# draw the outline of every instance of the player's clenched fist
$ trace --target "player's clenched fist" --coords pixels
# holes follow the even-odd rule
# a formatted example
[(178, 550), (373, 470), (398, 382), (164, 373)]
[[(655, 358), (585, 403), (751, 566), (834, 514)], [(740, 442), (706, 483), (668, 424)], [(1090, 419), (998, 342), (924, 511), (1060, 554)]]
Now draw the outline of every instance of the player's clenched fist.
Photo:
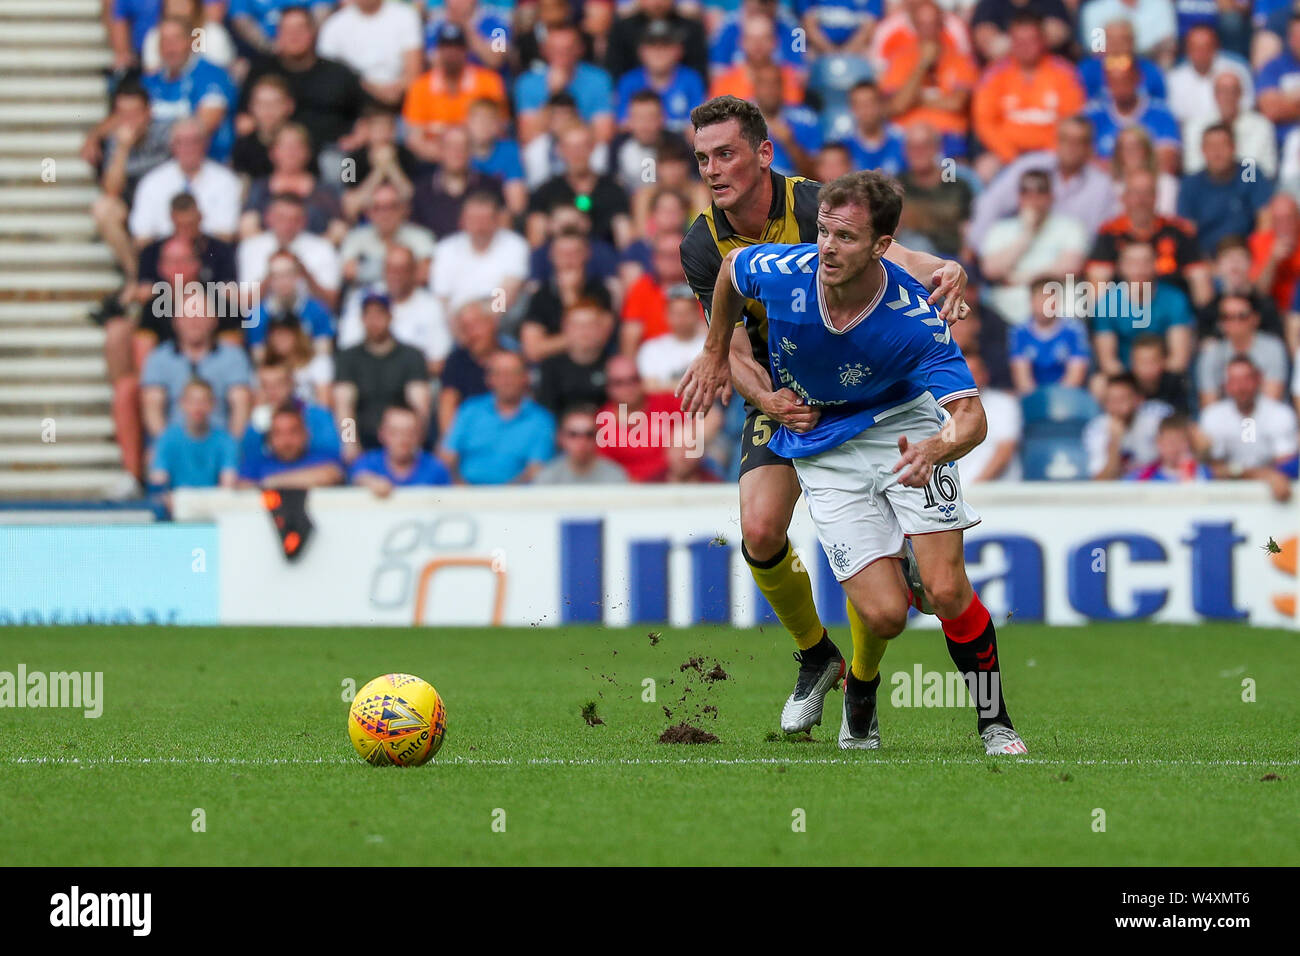
[(787, 387), (767, 394), (760, 399), (760, 409), (770, 418), (797, 433), (806, 433), (815, 427), (820, 417), (820, 408), (804, 404), (803, 399)]

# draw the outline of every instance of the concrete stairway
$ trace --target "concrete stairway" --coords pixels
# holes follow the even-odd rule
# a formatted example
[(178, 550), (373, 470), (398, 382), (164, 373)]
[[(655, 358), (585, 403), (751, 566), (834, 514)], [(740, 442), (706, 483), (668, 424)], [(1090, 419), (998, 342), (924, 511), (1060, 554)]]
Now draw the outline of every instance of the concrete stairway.
[(106, 112), (104, 69), (112, 60), (100, 18), (101, 0), (0, 0), (0, 499), (95, 499), (119, 495), (128, 485), (113, 436), (108, 385), (102, 355), (102, 331), (86, 318), (100, 299), (120, 284), (107, 248), (97, 240), (89, 208), (96, 195), (93, 170), (77, 156), (83, 136)]

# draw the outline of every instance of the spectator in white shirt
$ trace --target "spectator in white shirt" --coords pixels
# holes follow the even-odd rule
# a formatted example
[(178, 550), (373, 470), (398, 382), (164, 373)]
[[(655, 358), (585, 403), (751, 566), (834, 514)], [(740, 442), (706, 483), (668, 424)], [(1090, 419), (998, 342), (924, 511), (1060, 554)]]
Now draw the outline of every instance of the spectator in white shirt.
[(236, 57), (233, 41), (220, 20), (226, 6), (194, 0), (164, 0), (159, 21), (145, 34), (141, 51), (141, 66), (144, 73), (153, 73), (162, 68), (159, 37), (161, 22), (168, 19), (182, 19), (192, 24), (191, 37), (202, 35), (202, 49), (198, 51), (205, 60), (224, 69), (229, 69)]
[(1297, 420), (1295, 412), (1287, 405), (1262, 393), (1260, 371), (1247, 356), (1236, 356), (1228, 363), (1224, 398), (1203, 409), (1200, 419), (1201, 428), (1209, 445), (1210, 465), (1216, 479), (1253, 479), (1267, 482), (1275, 499), (1283, 502), (1290, 498), (1291, 481), (1278, 469), (1297, 455)]
[(361, 343), (365, 336), (361, 304), (365, 296), (376, 292), (387, 293), (391, 303), (391, 333), (397, 341), (415, 347), (425, 356), (432, 376), (439, 376), (446, 358), (453, 346), (451, 331), (440, 303), (428, 289), (420, 287), (417, 281), (417, 260), (410, 249), (400, 244), (389, 246), (384, 258), (383, 281), (375, 286), (357, 289), (350, 295), (340, 322), (338, 345), (341, 350)]
[(1275, 401), (1284, 400), (1287, 378), (1287, 349), (1279, 337), (1259, 331), (1260, 318), (1250, 298), (1243, 295), (1229, 295), (1221, 296), (1218, 302), (1218, 328), (1222, 338), (1208, 340), (1203, 344), (1196, 366), (1196, 383), (1202, 409), (1223, 397), (1230, 360), (1238, 356), (1247, 356), (1260, 375), (1264, 395)]
[[(1278, 148), (1275, 127), (1262, 113), (1248, 108), (1244, 102), (1243, 82), (1235, 72), (1224, 71), (1215, 74), (1209, 94), (1215, 107), (1207, 117), (1189, 121), (1184, 128), (1184, 172), (1191, 175), (1205, 168), (1205, 158), (1201, 146), (1203, 134), (1206, 128), (1218, 122), (1227, 123), (1232, 128), (1238, 156), (1253, 160), (1257, 167), (1255, 175), (1260, 178), (1272, 178), (1278, 172)], [(1300, 138), (1295, 143), (1295, 177), (1300, 181)]]
[(340, 252), (344, 279), (350, 283), (368, 285), (382, 280), (387, 249), (394, 244), (403, 246), (415, 255), (417, 281), (427, 285), (436, 240), (430, 231), (409, 221), (410, 206), (397, 187), (385, 181), (374, 189), (366, 209), (367, 222), (350, 230), (342, 243)]
[(237, 267), (240, 283), (259, 282), (266, 276), (271, 256), (286, 249), (297, 257), (305, 275), (310, 294), (333, 310), (338, 304), (341, 271), (337, 251), (327, 239), (307, 231), (307, 214), (304, 202), (298, 195), (283, 193), (273, 197), (265, 214), (266, 231), (241, 241), (237, 251)]
[(227, 241), (232, 239), (237, 231), (242, 187), (237, 176), (224, 166), (207, 158), (208, 137), (198, 120), (190, 118), (173, 123), (170, 136), (172, 159), (155, 168), (142, 177), (137, 187), (128, 223), (129, 232), (140, 247), (170, 235), (173, 229), (170, 208), (172, 198), (183, 191), (194, 195), (206, 233)]
[(641, 344), (636, 353), (637, 368), (648, 392), (674, 391), (691, 362), (702, 351), (707, 331), (700, 304), (686, 282), (670, 286), (666, 291), (667, 300), (665, 314), (669, 332), (655, 337)]
[(1172, 406), (1158, 400), (1143, 400), (1139, 385), (1131, 373), (1124, 372), (1108, 377), (1105, 387), (1102, 413), (1086, 425), (1082, 437), (1087, 454), (1090, 474), (1094, 480), (1117, 480), (1131, 471), (1149, 464), (1159, 458), (1156, 439), (1160, 421), (1173, 412)]
[(1023, 432), (1023, 418), (1019, 398), (1006, 391), (989, 387), (989, 375), (983, 359), (976, 353), (967, 353), (965, 358), (979, 392), (987, 423), (986, 438), (957, 462), (963, 483), (967, 484), (997, 481), (1019, 481), (1022, 475), (1018, 452)]
[(1222, 73), (1231, 73), (1239, 79), (1243, 95), (1242, 105), (1249, 110), (1254, 101), (1254, 86), (1249, 66), (1241, 59), (1220, 50), (1217, 31), (1212, 24), (1198, 24), (1189, 29), (1184, 39), (1185, 60), (1167, 73), (1167, 101), (1171, 112), (1184, 125), (1195, 122), (1208, 123), (1214, 121), (1215, 107), (1213, 92), (1214, 80)]
[(455, 312), (464, 303), (477, 299), (487, 299), (496, 311), (503, 314), (510, 310), (528, 274), (529, 248), (526, 240), (516, 233), (499, 226), (500, 200), (490, 191), (473, 192), (465, 198), (460, 217), (461, 231), (448, 236), (437, 244), (431, 274), (431, 289), (441, 302), (446, 312)]
[(1088, 237), (1084, 226), (1078, 220), (1052, 211), (1051, 179), (1047, 171), (1029, 170), (1020, 177), (1019, 214), (996, 223), (989, 231), (980, 250), (980, 266), (990, 285), (988, 296), (993, 306), (1007, 322), (1019, 325), (1026, 321), (1031, 311), (1030, 283), (1041, 277), (1077, 273), (1082, 270), (1088, 249)]
[(364, 90), (377, 100), (395, 107), (400, 106), (406, 90), (421, 72), (423, 57), (423, 28), (414, 6), (397, 0), (354, 0), (331, 14), (321, 27), (317, 41), (317, 55), (342, 62), (359, 74)]

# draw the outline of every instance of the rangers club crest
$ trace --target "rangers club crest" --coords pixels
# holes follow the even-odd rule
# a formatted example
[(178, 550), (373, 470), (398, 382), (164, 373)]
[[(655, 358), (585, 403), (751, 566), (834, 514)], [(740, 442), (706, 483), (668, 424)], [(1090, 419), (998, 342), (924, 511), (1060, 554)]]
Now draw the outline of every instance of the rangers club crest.
[(871, 372), (870, 367), (860, 363), (847, 363), (840, 366), (837, 370), (841, 386), (846, 388), (859, 386)]

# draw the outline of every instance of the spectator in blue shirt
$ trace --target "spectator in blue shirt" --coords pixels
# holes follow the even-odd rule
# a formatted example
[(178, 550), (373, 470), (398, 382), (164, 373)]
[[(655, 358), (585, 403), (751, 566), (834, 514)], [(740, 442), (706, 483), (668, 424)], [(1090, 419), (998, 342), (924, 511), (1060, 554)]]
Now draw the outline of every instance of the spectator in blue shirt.
[(252, 368), (244, 351), (240, 348), (216, 341), (217, 321), (203, 291), (197, 291), (171, 307), (174, 339), (153, 349), (145, 361), (141, 374), (141, 410), (147, 434), (154, 438), (161, 435), (167, 423), (181, 423), (180, 397), (190, 380), (197, 377), (208, 382), (217, 397), (213, 417), (214, 426), (239, 435), (247, 422), (252, 398), (249, 386), (252, 378)]
[(783, 73), (778, 65), (769, 62), (753, 69), (754, 100), (767, 122), (769, 137), (773, 145), (772, 169), (786, 176), (812, 176), (817, 154), (823, 143), (818, 115), (807, 107), (786, 105), (783, 98)]
[(1017, 393), (1024, 396), (1046, 385), (1081, 387), (1085, 384), (1091, 358), (1086, 331), (1072, 315), (1072, 303), (1063, 302), (1063, 284), (1055, 279), (1036, 284), (1033, 296), (1033, 311), (1030, 321), (1014, 328), (1011, 334), (1009, 354), (1012, 379)]
[(159, 30), (159, 52), (162, 65), (161, 70), (143, 77), (142, 84), (149, 94), (153, 120), (168, 127), (180, 118), (195, 117), (210, 137), (208, 156), (220, 162), (227, 161), (234, 143), (234, 113), (238, 97), (236, 88), (226, 72), (192, 51), (191, 24), (180, 18), (167, 17), (161, 24)]
[(888, 113), (885, 99), (873, 81), (861, 81), (850, 90), (849, 102), (855, 123), (854, 133), (844, 141), (849, 148), (855, 169), (877, 169), (891, 176), (900, 175), (906, 168), (904, 136), (899, 128), (887, 122)]
[(508, 51), (511, 47), (511, 26), (509, 18), (513, 3), (509, 3), (500, 11), (492, 9), (490, 5), (478, 3), (474, 0), (447, 0), (437, 13), (433, 15), (433, 3), (426, 4), (432, 14), (426, 23), (425, 38), (425, 51), (431, 56), (436, 47), (439, 32), (444, 24), (451, 23), (461, 28), (467, 40), (468, 62), (499, 71), (507, 65)]
[(332, 412), (329, 408), (312, 401), (296, 398), (294, 394), (295, 386), (293, 371), (287, 364), (280, 362), (267, 362), (258, 367), (257, 373), (258, 389), (257, 400), (249, 417), (249, 422), (240, 439), (240, 460), (251, 460), (268, 452), (267, 441), (274, 410), (296, 401), (308, 432), (309, 451), (333, 458), (339, 458), (341, 454), (340, 439)]
[(314, 3), (309, 0), (231, 0), (228, 15), (233, 35), (239, 46), (243, 47), (242, 53), (270, 54), (280, 19), (285, 10), (295, 6), (310, 9), (317, 24), (323, 22), (333, 8), (334, 4), (320, 0)]
[(1182, 375), (1187, 370), (1192, 356), (1192, 335), (1194, 316), (1186, 295), (1172, 283), (1157, 280), (1155, 251), (1151, 243), (1132, 241), (1123, 248), (1117, 263), (1117, 282), (1101, 284), (1096, 296), (1092, 325), (1093, 345), (1100, 371), (1107, 376), (1129, 372), (1133, 342), (1142, 335), (1161, 335), (1166, 341), (1169, 370)]
[(1097, 100), (1103, 97), (1105, 92), (1105, 63), (1109, 57), (1127, 57), (1133, 59), (1140, 73), (1142, 89), (1149, 98), (1162, 101), (1166, 99), (1166, 88), (1165, 77), (1158, 64), (1146, 58), (1137, 56), (1135, 50), (1135, 37), (1133, 25), (1129, 20), (1115, 19), (1104, 26), (1104, 51), (1084, 58), (1078, 65), (1078, 71), (1088, 101)]
[(1119, 132), (1130, 126), (1141, 126), (1150, 134), (1162, 169), (1173, 171), (1179, 168), (1181, 161), (1181, 132), (1178, 122), (1163, 102), (1152, 99), (1141, 87), (1141, 73), (1132, 58), (1106, 57), (1104, 68), (1106, 84), (1103, 94), (1086, 107), (1084, 114), (1093, 124), (1096, 153), (1101, 159), (1110, 159), (1114, 153)]
[(369, 487), (378, 497), (386, 497), (396, 487), (449, 485), (451, 478), (445, 464), (421, 448), (422, 436), (419, 417), (413, 410), (400, 406), (390, 406), (383, 414), (379, 431), (379, 440), (382, 447), (364, 453), (354, 462), (350, 470), (350, 484)]
[(1300, 116), (1300, 12), (1291, 14), (1286, 26), (1285, 47), (1281, 54), (1260, 68), (1256, 81), (1257, 109), (1275, 125), (1279, 145), (1284, 142), (1288, 133), (1295, 127)]
[(666, 127), (679, 132), (685, 130), (690, 121), (690, 110), (707, 99), (705, 80), (693, 70), (682, 65), (683, 39), (667, 21), (652, 21), (641, 38), (638, 48), (640, 66), (625, 73), (619, 80), (617, 88), (617, 117), (619, 124), (626, 124), (631, 97), (641, 90), (649, 89), (659, 94), (663, 107)]
[(487, 384), (490, 392), (462, 402), (443, 445), (442, 455), (457, 483), (489, 484), (527, 483), (555, 453), (555, 424), (553, 415), (528, 397), (528, 370), (522, 358), (517, 353), (501, 351), (487, 360)]
[(257, 363), (263, 359), (268, 331), (273, 323), (292, 318), (309, 335), (318, 351), (328, 352), (332, 347), (334, 335), (334, 319), (328, 308), (318, 300), (309, 296), (303, 271), (296, 256), (286, 249), (272, 255), (269, 261), (267, 276), (263, 283), (264, 294), (245, 325), (245, 343)]
[(149, 479), (150, 486), (162, 491), (183, 487), (234, 487), (239, 463), (238, 449), (234, 440), (228, 433), (212, 426), (212, 415), (215, 404), (212, 388), (205, 380), (194, 378), (186, 385), (180, 400), (182, 421), (168, 426), (159, 437), (153, 448)]
[(471, 103), (467, 116), (466, 127), (469, 138), (471, 170), (497, 178), (501, 183), (506, 206), (513, 215), (522, 215), (527, 208), (528, 190), (518, 142), (508, 134), (501, 104), (487, 98), (480, 98)]
[(806, 31), (809, 52), (815, 55), (844, 54), (866, 55), (875, 26), (883, 16), (883, 0), (793, 0), (793, 9), (800, 19), (800, 25)]
[(527, 142), (544, 130), (543, 108), (551, 95), (558, 89), (566, 90), (574, 99), (581, 117), (590, 127), (598, 142), (609, 142), (615, 130), (613, 85), (609, 74), (599, 67), (581, 60), (583, 49), (582, 36), (576, 24), (566, 23), (548, 29), (542, 48), (545, 66), (529, 70), (518, 77), (513, 88), (513, 100), (519, 123), (519, 140)]
[(1256, 169), (1246, 169), (1238, 162), (1233, 129), (1225, 123), (1217, 123), (1205, 128), (1201, 146), (1205, 161), (1205, 170), (1183, 177), (1177, 209), (1178, 215), (1196, 224), (1198, 244), (1208, 259), (1215, 254), (1220, 240), (1227, 236), (1247, 237), (1254, 231), (1257, 217), (1272, 195), (1272, 183)]
[(743, 25), (750, 17), (764, 17), (772, 20), (776, 42), (772, 60), (778, 64), (799, 67), (803, 65), (808, 45), (801, 35), (801, 28), (785, 7), (774, 0), (743, 0), (739, 10), (724, 22), (712, 36), (709, 49), (709, 64), (712, 71), (723, 70), (743, 63), (746, 59), (742, 44)]
[(310, 449), (307, 430), (301, 410), (296, 404), (287, 404), (274, 411), (268, 435), (267, 451), (244, 461), (241, 466), (238, 485), (245, 488), (310, 488), (341, 484), (344, 479), (344, 472), (338, 458)]

